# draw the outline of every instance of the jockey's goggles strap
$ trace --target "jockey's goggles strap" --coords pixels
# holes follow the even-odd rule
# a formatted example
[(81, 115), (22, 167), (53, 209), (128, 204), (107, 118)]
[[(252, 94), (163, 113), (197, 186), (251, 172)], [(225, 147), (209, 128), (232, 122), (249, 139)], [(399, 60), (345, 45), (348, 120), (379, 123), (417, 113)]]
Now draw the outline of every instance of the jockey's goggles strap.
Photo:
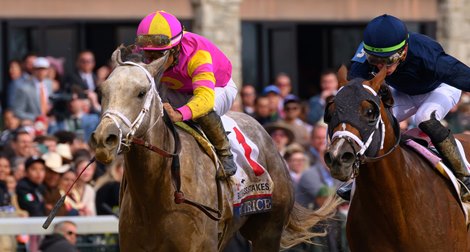
[(380, 48), (374, 47), (363, 43), (364, 49), (365, 49), (372, 52), (383, 53), (392, 52), (398, 50), (403, 47), (406, 43), (408, 39), (409, 35), (403, 41), (396, 45), (390, 47)]

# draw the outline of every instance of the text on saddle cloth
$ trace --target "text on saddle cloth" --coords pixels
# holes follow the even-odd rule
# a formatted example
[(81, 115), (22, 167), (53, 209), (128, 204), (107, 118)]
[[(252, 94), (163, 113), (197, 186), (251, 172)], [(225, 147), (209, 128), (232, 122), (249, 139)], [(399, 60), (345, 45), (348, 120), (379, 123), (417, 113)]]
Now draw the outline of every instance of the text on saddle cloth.
[(254, 142), (246, 136), (234, 120), (225, 115), (221, 117), (226, 132), (230, 132), (228, 136), (235, 162), (238, 168), (236, 174), (231, 178), (233, 183), (233, 208), (235, 216), (243, 216), (258, 213), (270, 211), (272, 207), (272, 202), (273, 182), (267, 170), (257, 161), (260, 153), (259, 149)]

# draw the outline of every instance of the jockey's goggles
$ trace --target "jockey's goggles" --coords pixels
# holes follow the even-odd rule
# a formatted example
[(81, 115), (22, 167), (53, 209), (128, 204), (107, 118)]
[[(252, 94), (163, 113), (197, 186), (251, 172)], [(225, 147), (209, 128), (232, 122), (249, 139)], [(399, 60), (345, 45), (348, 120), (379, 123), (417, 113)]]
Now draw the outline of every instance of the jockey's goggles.
[(161, 34), (156, 34), (138, 35), (136, 39), (136, 44), (140, 50), (165, 50), (169, 49), (174, 46), (175, 46), (181, 41), (183, 33), (183, 31), (180, 32), (180, 33), (175, 36), (171, 38), (165, 35)]
[(388, 67), (392, 66), (400, 62), (403, 58), (405, 54), (405, 50), (403, 49), (395, 53), (390, 56), (386, 57), (380, 57), (370, 54), (366, 52), (367, 62), (368, 60), (369, 64), (377, 66), (378, 65), (382, 64), (387, 66)]

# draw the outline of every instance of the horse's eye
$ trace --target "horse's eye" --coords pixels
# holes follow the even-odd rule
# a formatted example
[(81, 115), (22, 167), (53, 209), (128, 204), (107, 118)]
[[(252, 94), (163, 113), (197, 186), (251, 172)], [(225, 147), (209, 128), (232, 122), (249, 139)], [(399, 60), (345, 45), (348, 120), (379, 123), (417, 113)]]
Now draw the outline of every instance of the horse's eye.
[(138, 98), (142, 98), (146, 95), (146, 91), (140, 91), (138, 95)]
[(366, 113), (368, 117), (373, 117), (374, 115), (375, 114), (373, 109), (371, 108), (369, 109), (368, 109)]

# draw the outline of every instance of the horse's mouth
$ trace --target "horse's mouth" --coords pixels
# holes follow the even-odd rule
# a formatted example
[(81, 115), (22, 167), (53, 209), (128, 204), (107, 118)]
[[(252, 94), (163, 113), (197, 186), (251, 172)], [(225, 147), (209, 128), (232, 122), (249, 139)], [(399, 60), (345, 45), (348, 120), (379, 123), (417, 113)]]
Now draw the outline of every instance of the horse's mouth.
[(114, 159), (114, 153), (113, 155), (110, 151), (103, 147), (99, 147), (95, 149), (96, 161), (97, 159), (97, 161), (106, 165), (111, 164)]

